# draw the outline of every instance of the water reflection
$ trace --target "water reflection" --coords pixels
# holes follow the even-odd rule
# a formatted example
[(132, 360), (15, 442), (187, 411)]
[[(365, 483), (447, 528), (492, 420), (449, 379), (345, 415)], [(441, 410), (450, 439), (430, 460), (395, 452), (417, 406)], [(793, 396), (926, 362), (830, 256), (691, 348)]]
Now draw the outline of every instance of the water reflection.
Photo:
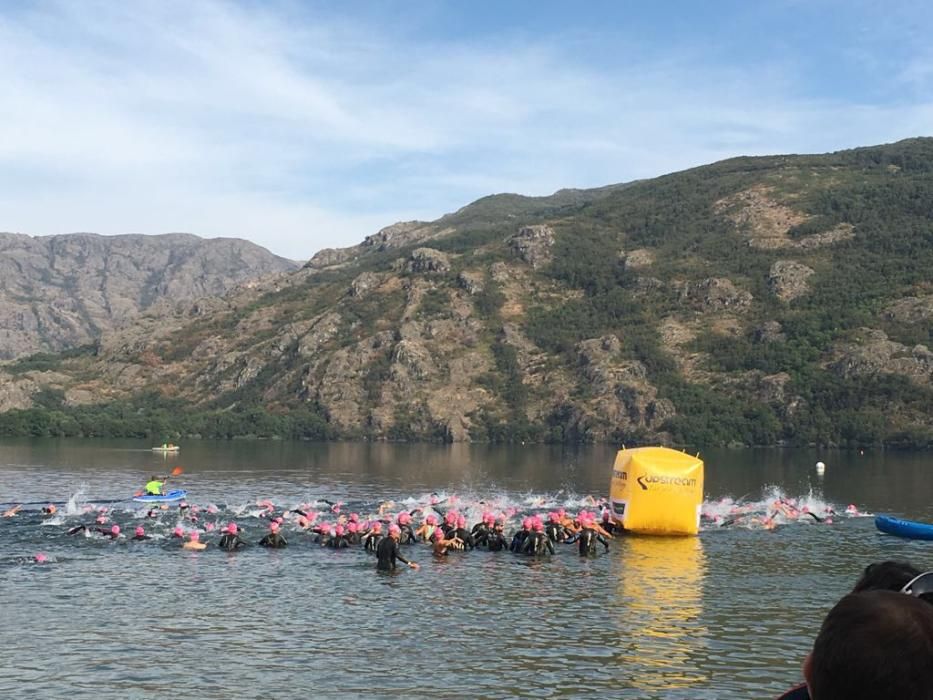
[(639, 667), (644, 670), (629, 679), (634, 688), (649, 691), (682, 689), (707, 682), (709, 677), (696, 662), (697, 650), (706, 644), (707, 631), (701, 620), (703, 609), (703, 587), (707, 563), (700, 537), (633, 537), (624, 538), (622, 556), (616, 559), (618, 580), (614, 613), (623, 649), (621, 662), (628, 667)]

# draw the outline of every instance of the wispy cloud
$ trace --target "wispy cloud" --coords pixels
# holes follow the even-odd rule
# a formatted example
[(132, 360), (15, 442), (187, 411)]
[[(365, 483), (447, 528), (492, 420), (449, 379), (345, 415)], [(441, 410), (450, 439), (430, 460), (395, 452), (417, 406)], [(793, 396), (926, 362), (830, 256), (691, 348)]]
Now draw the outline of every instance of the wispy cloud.
[[(701, 40), (643, 56), (620, 41), (613, 61), (604, 62), (576, 53), (587, 44), (585, 31), (562, 43), (560, 27), (541, 37), (502, 26), (492, 39), (406, 32), (403, 20), (389, 29), (372, 18), (325, 15), (304, 4), (169, 2), (49, 2), (0, 13), (0, 228), (40, 234), (92, 229), (104, 233), (178, 231), (247, 237), (290, 257), (306, 258), (322, 247), (349, 245), (392, 220), (436, 216), (495, 190), (542, 194), (567, 186), (593, 186), (653, 175), (743, 153), (826, 150), (897, 139), (930, 130), (933, 99), (886, 104), (852, 97), (815, 98), (799, 88), (801, 64), (791, 55), (729, 65), (706, 58)], [(922, 56), (909, 55), (899, 65), (904, 81), (925, 81), (929, 78)]]

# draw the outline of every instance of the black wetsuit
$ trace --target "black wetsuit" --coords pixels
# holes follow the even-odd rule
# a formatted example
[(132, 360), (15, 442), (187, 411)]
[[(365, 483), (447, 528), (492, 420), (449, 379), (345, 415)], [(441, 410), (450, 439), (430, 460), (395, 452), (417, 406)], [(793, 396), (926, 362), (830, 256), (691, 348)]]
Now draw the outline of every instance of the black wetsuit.
[(219, 548), (226, 551), (234, 551), (247, 545), (239, 536), (228, 532), (222, 536), (218, 544)]
[(417, 538), (416, 538), (413, 530), (409, 524), (407, 524), (398, 526), (401, 532), (400, 539), (401, 544), (413, 544), (417, 542)]
[(471, 550), (475, 548), (476, 544), (474, 537), (466, 528), (458, 528), (452, 532), (452, 537), (458, 538), (463, 542), (462, 549), (469, 549)]
[(285, 538), (277, 532), (270, 532), (261, 539), (258, 544), (261, 546), (269, 548), (285, 548), (288, 544)]
[(485, 545), (489, 551), (501, 551), (509, 548), (509, 543), (501, 530), (493, 530), (488, 532), (481, 543), (477, 540), (477, 547), (481, 544)]
[(386, 537), (379, 542), (376, 549), (377, 561), (377, 570), (388, 571), (395, 570), (397, 560), (409, 565), (409, 561), (401, 555), (398, 542), (392, 537)]
[(551, 554), (555, 553), (554, 545), (543, 532), (536, 531), (529, 534), (522, 547), (522, 552), (536, 556), (541, 556), (548, 552)]
[(579, 542), (579, 552), (580, 556), (595, 556), (597, 552), (596, 547), (597, 541), (604, 545), (607, 552), (609, 548), (608, 541), (604, 539), (601, 535), (594, 530), (589, 528), (585, 528), (567, 540), (567, 544), (571, 544), (574, 542)]
[(380, 542), (385, 536), (381, 533), (371, 532), (365, 536), (363, 542), (365, 550), (371, 552), (375, 552)]
[(545, 526), (545, 532), (548, 538), (553, 542), (562, 542), (566, 541), (566, 530), (560, 523), (548, 522)]
[(473, 536), (475, 542), (478, 543), (486, 537), (491, 531), (491, 529), (485, 521), (480, 521), (473, 526), (471, 533)]
[(521, 552), (525, 542), (529, 535), (531, 534), (529, 530), (523, 529), (515, 533), (509, 547), (512, 552)]
[(336, 549), (348, 548), (350, 545), (346, 535), (334, 535), (327, 540), (325, 546)]
[(130, 539), (133, 541), (140, 541), (147, 540), (151, 539), (151, 537), (147, 535), (135, 535)]

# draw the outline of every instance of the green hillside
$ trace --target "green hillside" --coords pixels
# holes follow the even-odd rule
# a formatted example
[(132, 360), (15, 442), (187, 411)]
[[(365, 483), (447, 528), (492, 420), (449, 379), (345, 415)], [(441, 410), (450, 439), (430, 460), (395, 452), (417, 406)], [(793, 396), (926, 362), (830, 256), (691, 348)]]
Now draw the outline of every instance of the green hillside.
[(442, 440), (658, 441), (702, 446), (787, 444), (929, 446), (933, 440), (933, 235), (933, 139), (914, 140), (824, 155), (738, 158), (650, 180), (592, 190), (565, 190), (545, 199), (495, 194), (434, 222), (398, 224), (345, 251), (324, 251), (299, 272), (193, 306), (106, 337), (90, 352), (27, 358), (6, 366), (0, 382), (0, 433), (148, 435), (178, 439), (185, 435)]

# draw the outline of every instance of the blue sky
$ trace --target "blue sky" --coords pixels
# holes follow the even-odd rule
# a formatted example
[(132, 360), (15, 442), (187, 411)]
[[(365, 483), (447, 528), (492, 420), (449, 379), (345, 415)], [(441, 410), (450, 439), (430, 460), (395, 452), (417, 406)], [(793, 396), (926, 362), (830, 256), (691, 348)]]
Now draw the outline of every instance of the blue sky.
[(828, 151), (933, 133), (933, 10), (922, 2), (584, 2), (212, 2), (101, 2), (0, 3), (0, 229), (40, 235), (78, 231), (159, 233), (173, 231), (248, 238), (282, 255), (304, 260), (323, 247), (348, 246), (396, 220), (432, 219), (489, 193), (545, 194), (564, 187), (591, 187), (658, 175), (736, 155)]

